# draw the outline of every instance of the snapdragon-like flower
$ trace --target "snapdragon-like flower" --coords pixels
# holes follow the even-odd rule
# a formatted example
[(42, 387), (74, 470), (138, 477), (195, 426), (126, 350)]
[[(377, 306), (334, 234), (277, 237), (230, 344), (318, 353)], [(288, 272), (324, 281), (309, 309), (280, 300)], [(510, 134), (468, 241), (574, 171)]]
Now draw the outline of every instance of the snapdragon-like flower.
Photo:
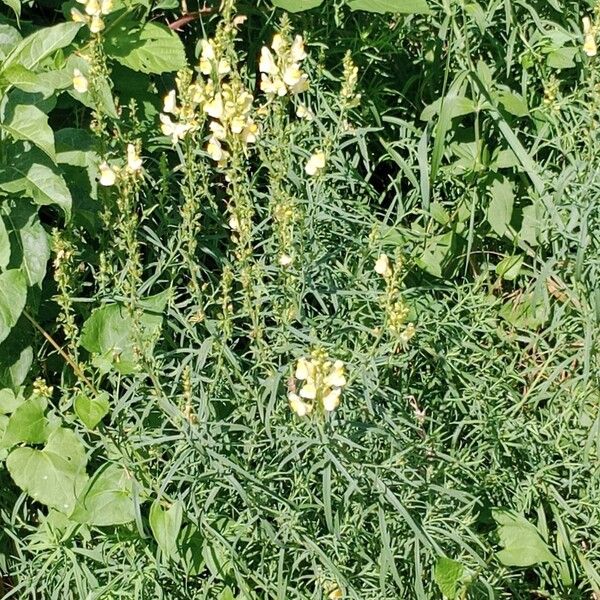
[(305, 171), (308, 175), (313, 176), (319, 172), (325, 167), (326, 161), (325, 155), (323, 151), (318, 150), (310, 156), (305, 166)]
[(191, 129), (191, 125), (186, 123), (181, 123), (173, 122), (169, 116), (164, 114), (160, 114), (161, 126), (161, 130), (163, 134), (172, 138), (173, 145), (175, 144), (186, 136)]
[(79, 93), (86, 93), (89, 88), (89, 83), (87, 79), (81, 72), (79, 69), (74, 69), (73, 74), (73, 86), (75, 90)]
[(327, 354), (321, 350), (315, 350), (310, 358), (304, 357), (298, 359), (294, 373), (296, 385), (300, 387), (299, 392), (294, 391), (288, 392), (288, 399), (290, 403), (290, 408), (299, 416), (304, 416), (312, 412), (313, 408), (319, 408), (326, 412), (331, 412), (337, 408), (340, 402), (342, 389), (347, 384), (344, 363), (338, 359), (332, 363), (328, 358)]
[(382, 253), (378, 258), (375, 264), (374, 270), (378, 274), (384, 277), (384, 278), (388, 278), (392, 276), (392, 270), (389, 263), (389, 258), (386, 254)]
[(117, 177), (116, 171), (105, 161), (99, 165), (100, 174), (99, 183), (103, 186), (108, 187), (114, 185), (116, 181)]
[(584, 43), (583, 48), (585, 53), (588, 57), (592, 57), (596, 56), (597, 52), (597, 47), (595, 39), (595, 29), (592, 25), (591, 21), (589, 17), (585, 16), (582, 21), (583, 23)]
[(141, 170), (142, 166), (142, 159), (139, 155), (136, 149), (135, 145), (130, 143), (127, 147), (127, 167), (129, 171), (134, 172)]
[(163, 108), (163, 112), (172, 114), (176, 115), (178, 111), (177, 107), (176, 94), (176, 90), (170, 90), (164, 99)]

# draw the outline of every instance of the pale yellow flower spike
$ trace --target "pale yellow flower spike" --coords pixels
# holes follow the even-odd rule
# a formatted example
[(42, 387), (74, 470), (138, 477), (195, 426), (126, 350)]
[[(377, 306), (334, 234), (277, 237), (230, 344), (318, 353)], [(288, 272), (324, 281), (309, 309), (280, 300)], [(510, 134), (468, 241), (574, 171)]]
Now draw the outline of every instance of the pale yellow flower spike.
[(75, 90), (79, 93), (86, 93), (89, 88), (89, 84), (87, 78), (83, 75), (79, 69), (74, 69), (73, 74), (73, 86)]

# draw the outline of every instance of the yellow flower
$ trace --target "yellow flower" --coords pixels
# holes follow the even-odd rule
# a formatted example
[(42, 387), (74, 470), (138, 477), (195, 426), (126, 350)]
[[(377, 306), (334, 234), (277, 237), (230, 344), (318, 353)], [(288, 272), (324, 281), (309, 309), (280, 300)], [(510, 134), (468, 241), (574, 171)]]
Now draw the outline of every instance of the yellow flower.
[(87, 0), (85, 7), (85, 12), (90, 16), (98, 16), (101, 12), (101, 6), (98, 0)]
[(79, 93), (87, 93), (89, 86), (87, 78), (83, 75), (79, 69), (74, 69), (73, 74), (73, 86), (75, 90)]
[(220, 59), (218, 65), (217, 71), (219, 75), (224, 75), (228, 74), (231, 70), (229, 63), (226, 59)]
[(310, 109), (305, 106), (306, 105), (300, 104), (302, 105), (299, 105), (296, 111), (296, 115), (300, 118), (302, 118), (308, 120), (312, 120), (314, 117), (314, 115)]
[(346, 385), (346, 380), (344, 370), (344, 365), (342, 361), (336, 360), (331, 371), (324, 379), (324, 383), (329, 386), (338, 387), (342, 387)]
[(142, 159), (138, 154), (134, 145), (130, 143), (127, 147), (127, 165), (129, 170), (134, 172), (140, 170), (142, 167)]
[(316, 398), (317, 391), (315, 385), (311, 380), (307, 380), (303, 386), (300, 391), (300, 396), (303, 398), (313, 400)]
[(111, 12), (113, 5), (113, 0), (102, 0), (101, 7), (101, 12), (103, 15), (107, 15)]
[(72, 6), (71, 11), (71, 19), (75, 22), (83, 23), (87, 23), (88, 21), (88, 17), (82, 13), (76, 8)]
[(336, 587), (329, 593), (328, 598), (330, 600), (341, 600), (343, 597), (343, 593), (339, 587)]
[(291, 47), (290, 54), (292, 61), (297, 62), (304, 60), (307, 56), (304, 47), (304, 42), (302, 36), (296, 35)]
[(260, 72), (265, 74), (274, 75), (278, 73), (278, 69), (275, 62), (274, 58), (271, 52), (267, 47), (263, 46), (261, 50), (261, 55), (259, 63), (259, 68)]
[(295, 378), (299, 380), (305, 380), (309, 378), (312, 374), (313, 370), (312, 364), (304, 358), (300, 358), (297, 363), (295, 374)]
[(164, 99), (163, 111), (166, 113), (177, 114), (176, 95), (176, 90), (170, 90)]
[(212, 63), (215, 59), (214, 49), (212, 44), (209, 40), (203, 39), (201, 41), (201, 55), (199, 65), (200, 72), (205, 75), (210, 75), (212, 72)]
[(220, 122), (216, 121), (211, 121), (209, 128), (214, 137), (220, 140), (224, 140), (226, 137), (226, 130), (224, 126)]
[(116, 181), (116, 172), (110, 167), (105, 160), (99, 167), (100, 173), (100, 177), (99, 182), (102, 186), (106, 186), (106, 187), (114, 185)]
[(407, 343), (415, 335), (416, 331), (416, 329), (413, 323), (409, 323), (406, 327), (403, 332), (400, 333), (400, 339), (403, 343)]
[(227, 155), (226, 151), (222, 147), (221, 143), (215, 136), (211, 136), (208, 143), (206, 150), (209, 155), (214, 161), (219, 162), (225, 159)]
[(98, 15), (94, 15), (91, 20), (90, 27), (90, 31), (93, 33), (98, 33), (105, 29), (105, 25), (103, 19)]
[(298, 94), (307, 91), (309, 88), (308, 74), (303, 73), (297, 83), (292, 86), (290, 90), (292, 94)]
[(279, 258), (279, 265), (283, 267), (289, 266), (293, 261), (293, 259), (290, 255), (286, 254), (282, 254)]
[(308, 175), (312, 176), (316, 174), (325, 167), (325, 156), (323, 151), (319, 150), (310, 156), (310, 157), (305, 166), (305, 170)]
[(273, 37), (271, 48), (277, 53), (278, 53), (284, 48), (285, 44), (285, 43), (284, 39), (282, 35), (278, 33), (276, 33)]
[(290, 404), (290, 408), (299, 416), (305, 416), (312, 411), (312, 406), (301, 399), (296, 393), (290, 392), (288, 395), (288, 399)]
[(583, 48), (585, 53), (588, 57), (592, 57), (596, 56), (597, 52), (597, 45), (596, 45), (594, 28), (593, 28), (589, 17), (585, 16), (583, 20), (584, 44)]
[(223, 110), (224, 112), (223, 102), (221, 94), (217, 93), (211, 101), (205, 103), (203, 109), (208, 115), (214, 118), (219, 119), (223, 118)]
[(286, 68), (283, 74), (283, 80), (287, 86), (291, 88), (297, 85), (301, 80), (303, 75), (298, 65), (296, 64), (292, 64)]
[(228, 224), (230, 228), (234, 231), (239, 231), (239, 222), (236, 216), (232, 215), (229, 220)]
[(174, 144), (185, 137), (185, 136), (191, 128), (190, 124), (180, 123), (176, 123), (171, 120), (169, 116), (160, 113), (161, 127), (162, 133), (167, 136), (171, 136)]
[(326, 411), (330, 412), (336, 409), (340, 402), (341, 389), (337, 388), (333, 388), (329, 390), (325, 390), (325, 392), (322, 399), (323, 407)]
[(375, 264), (374, 271), (385, 278), (389, 278), (392, 274), (391, 268), (389, 264), (389, 259), (386, 254), (382, 253), (378, 258)]
[(241, 133), (241, 138), (244, 143), (248, 144), (256, 142), (258, 131), (258, 126), (250, 119)]
[(284, 96), (287, 92), (287, 88), (284, 82), (277, 76), (272, 78), (262, 73), (261, 80), (261, 85), (260, 83), (261, 90), (268, 94), (272, 94), (280, 96)]

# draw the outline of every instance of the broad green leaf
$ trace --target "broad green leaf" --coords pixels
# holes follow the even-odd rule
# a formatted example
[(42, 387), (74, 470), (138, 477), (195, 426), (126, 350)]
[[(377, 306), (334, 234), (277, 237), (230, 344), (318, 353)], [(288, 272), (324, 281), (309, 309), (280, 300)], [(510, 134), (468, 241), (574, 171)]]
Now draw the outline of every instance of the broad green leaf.
[(0, 389), (0, 414), (10, 414), (14, 412), (18, 407), (22, 405), (25, 401), (23, 397), (20, 393), (16, 394), (13, 390), (9, 388)]
[[(130, 374), (134, 372), (137, 365), (134, 354), (134, 347), (136, 343), (136, 325), (127, 308), (119, 304), (112, 304), (95, 309), (82, 327), (81, 344), (89, 352), (103, 356), (109, 361), (113, 362), (113, 367), (122, 374)], [(166, 293), (162, 293), (155, 296), (148, 298), (141, 303), (144, 310), (140, 317), (139, 327), (142, 338), (149, 341), (161, 327), (162, 315), (166, 302)]]
[(132, 22), (124, 22), (121, 26), (113, 29), (107, 33), (105, 41), (105, 49), (108, 55), (125, 66), (136, 71), (159, 74), (165, 72), (177, 71), (186, 67), (187, 63), (184, 47), (180, 39), (175, 33), (165, 26), (152, 22), (146, 23), (139, 31), (132, 30)]
[(8, 55), (21, 41), (22, 37), (17, 29), (5, 23), (0, 23), (0, 61), (4, 60)]
[(543, 220), (543, 216), (541, 208), (536, 203), (522, 208), (522, 217), (521, 228), (519, 232), (519, 239), (522, 240), (532, 246), (536, 246), (539, 242), (538, 237), (539, 233), (542, 228)]
[(33, 353), (32, 342), (35, 337), (31, 324), (22, 316), (6, 339), (0, 343), (0, 388), (10, 388), (16, 393), (25, 380), (33, 360)]
[(0, 271), (3, 271), (7, 266), (9, 264), (11, 252), (10, 242), (7, 230), (2, 216), (0, 216)]
[(39, 147), (53, 161), (55, 161), (55, 152), (53, 131), (48, 124), (48, 116), (35, 106), (29, 105), (13, 105), (10, 101), (6, 107), (4, 116), (2, 121), (0, 127), (6, 130), (14, 139), (19, 140), (28, 141)]
[(43, 61), (59, 49), (66, 47), (72, 42), (80, 28), (82, 27), (82, 23), (70, 22), (66, 22), (54, 26), (41, 28), (34, 33), (22, 40), (9, 54), (0, 69), (0, 74), (10, 66), (14, 64), (20, 64), (27, 69), (34, 69)]
[(20, 0), (1, 0), (5, 5), (12, 9), (18, 21), (21, 15), (21, 4)]
[(12, 264), (19, 267), (25, 273), (29, 287), (39, 284), (43, 281), (50, 256), (50, 249), (48, 235), (41, 223), (38, 214), (38, 207), (27, 201), (21, 201), (13, 206), (7, 216), (7, 220), (10, 225), (13, 238), (15, 242), (12, 255)]
[(25, 276), (21, 270), (11, 269), (0, 274), (0, 342), (4, 341), (7, 337), (10, 331), (15, 325), (25, 307), (27, 295), (27, 286)]
[(6, 460), (8, 470), (16, 484), (35, 500), (66, 514), (70, 513), (75, 505), (76, 498), (88, 479), (85, 471), (86, 459), (85, 448), (77, 435), (71, 430), (59, 428), (51, 434), (44, 449), (40, 450), (24, 447), (13, 450)]
[(92, 477), (85, 488), (79, 496), (71, 518), (77, 522), (99, 526), (105, 526), (123, 524), (135, 520), (135, 512), (132, 494), (132, 479), (125, 469), (116, 464), (111, 464)]
[(417, 13), (429, 13), (430, 10), (426, 0), (347, 0), (348, 4), (353, 11), (359, 10), (378, 13), (404, 13), (408, 14)]
[(501, 90), (497, 95), (499, 101), (505, 110), (511, 114), (518, 117), (523, 117), (528, 115), (529, 111), (526, 99), (521, 95), (508, 90)]
[(506, 280), (514, 280), (519, 275), (524, 259), (522, 255), (516, 255), (514, 256), (507, 256), (498, 263), (495, 268), (496, 274), (500, 277)]
[(51, 163), (45, 155), (35, 149), (25, 152), (12, 155), (10, 163), (0, 168), (0, 188), (12, 194), (24, 193), (33, 199), (38, 205), (49, 205), (56, 204), (69, 216), (72, 200), (70, 192), (64, 180), (57, 167)]
[(507, 178), (495, 179), (490, 187), (491, 200), (488, 206), (487, 215), (487, 219), (495, 233), (500, 236), (504, 236), (510, 224), (513, 210), (514, 196), (511, 182)]
[(274, 6), (281, 8), (285, 10), (293, 13), (305, 11), (320, 6), (323, 2), (323, 0), (272, 0)]
[(45, 413), (47, 406), (47, 400), (38, 396), (33, 397), (19, 405), (11, 416), (7, 425), (4, 437), (1, 441), (1, 445), (5, 447), (9, 447), (21, 442), (36, 443), (43, 443), (47, 440), (48, 434), (47, 430), (48, 422)]
[(93, 430), (108, 412), (110, 407), (109, 402), (109, 395), (105, 392), (103, 392), (91, 397), (87, 394), (82, 393), (77, 395), (74, 401), (74, 410), (79, 418), (89, 430)]
[(450, 600), (454, 600), (461, 586), (461, 581), (464, 574), (464, 568), (461, 563), (446, 557), (439, 557), (435, 566), (434, 577), (435, 581), (443, 595)]
[(175, 501), (167, 510), (163, 509), (159, 500), (156, 500), (151, 507), (149, 517), (149, 521), (152, 532), (159, 546), (166, 557), (172, 557), (177, 548), (177, 539), (182, 525), (183, 509), (180, 501)]
[(2, 71), (2, 79), (9, 84), (27, 93), (34, 94), (41, 94), (45, 98), (49, 98), (58, 89), (63, 89), (71, 85), (72, 78), (66, 72), (56, 71), (40, 73), (36, 73), (26, 68), (19, 64), (15, 64)]
[(522, 567), (547, 562), (553, 562), (555, 559), (535, 526), (527, 521), (524, 517), (511, 511), (503, 510), (493, 510), (493, 518), (499, 526), (498, 531), (500, 542), (504, 549), (497, 553), (497, 557), (504, 565)]
[(85, 168), (92, 164), (97, 164), (99, 161), (94, 150), (94, 138), (85, 130), (73, 128), (65, 128), (55, 132), (56, 155), (58, 164), (67, 164), (73, 166)]
[(576, 66), (575, 59), (579, 52), (579, 48), (569, 47), (564, 47), (555, 49), (548, 53), (546, 61), (549, 67), (559, 69), (572, 68)]

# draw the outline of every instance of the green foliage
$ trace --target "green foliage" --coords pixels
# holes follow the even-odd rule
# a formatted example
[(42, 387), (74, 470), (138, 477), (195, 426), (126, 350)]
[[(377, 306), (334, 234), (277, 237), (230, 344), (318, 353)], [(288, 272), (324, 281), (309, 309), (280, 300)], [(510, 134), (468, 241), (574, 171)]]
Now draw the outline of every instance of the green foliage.
[(545, 562), (551, 562), (555, 560), (536, 527), (521, 516), (507, 511), (496, 510), (493, 515), (496, 522), (499, 526), (498, 535), (503, 549), (496, 554), (498, 558), (504, 565), (523, 567)]
[[(167, 1), (9, 2), (0, 9), (0, 485), (0, 598), (210, 599), (567, 598), (582, 599), (600, 595), (599, 549), (593, 534), (600, 526), (599, 437), (600, 191), (597, 149), (600, 101), (593, 37), (600, 31), (600, 7), (574, 0), (479, 3), (408, 0), (285, 0), (198, 4)], [(586, 13), (592, 29), (578, 27)]]

